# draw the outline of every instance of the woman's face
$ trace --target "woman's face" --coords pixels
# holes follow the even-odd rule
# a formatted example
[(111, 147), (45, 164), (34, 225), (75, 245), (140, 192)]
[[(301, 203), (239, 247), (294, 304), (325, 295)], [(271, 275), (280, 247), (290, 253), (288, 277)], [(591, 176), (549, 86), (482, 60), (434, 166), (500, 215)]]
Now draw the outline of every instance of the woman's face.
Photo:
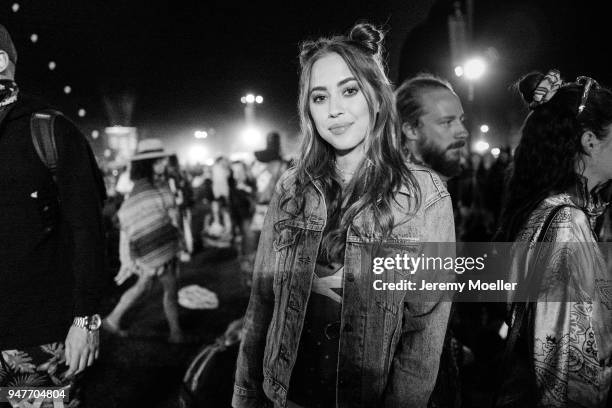
[(599, 141), (598, 145), (591, 153), (594, 171), (604, 182), (612, 178), (612, 124), (608, 130), (605, 138)]
[(311, 117), (320, 136), (338, 152), (349, 152), (362, 144), (370, 127), (370, 115), (367, 101), (358, 82), (341, 56), (335, 53), (330, 53), (317, 60), (312, 67), (309, 88), (309, 107)]
[(232, 173), (234, 177), (234, 179), (241, 181), (245, 180), (246, 178), (246, 172), (245, 172), (243, 164), (239, 163), (232, 163), (231, 166)]
[(159, 159), (154, 162), (153, 167), (154, 174), (159, 175), (163, 175), (168, 164), (168, 159), (169, 158), (165, 157)]

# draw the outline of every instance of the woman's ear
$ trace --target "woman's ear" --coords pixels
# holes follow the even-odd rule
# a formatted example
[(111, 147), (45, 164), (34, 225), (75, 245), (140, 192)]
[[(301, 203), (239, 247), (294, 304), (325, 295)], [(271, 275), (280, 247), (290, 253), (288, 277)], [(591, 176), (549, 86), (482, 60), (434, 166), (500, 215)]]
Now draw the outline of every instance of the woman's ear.
[(600, 141), (596, 136), (590, 129), (582, 133), (581, 140), (581, 144), (584, 151), (587, 155), (591, 156), (593, 151), (599, 146)]

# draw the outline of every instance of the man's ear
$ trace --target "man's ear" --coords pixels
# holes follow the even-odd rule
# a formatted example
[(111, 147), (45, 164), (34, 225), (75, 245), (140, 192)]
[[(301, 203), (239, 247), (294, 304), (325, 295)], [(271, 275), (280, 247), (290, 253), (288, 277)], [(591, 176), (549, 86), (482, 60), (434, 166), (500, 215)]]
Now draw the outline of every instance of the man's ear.
[(0, 51), (0, 74), (6, 75), (10, 64), (10, 60), (8, 55), (5, 51), (1, 50)]
[(581, 144), (583, 149), (586, 154), (590, 156), (594, 150), (599, 146), (600, 140), (596, 136), (590, 129), (582, 133), (581, 140)]
[(411, 125), (407, 122), (403, 122), (401, 128), (403, 133), (406, 137), (408, 140), (412, 140), (414, 141), (418, 140), (418, 135), (415, 127)]

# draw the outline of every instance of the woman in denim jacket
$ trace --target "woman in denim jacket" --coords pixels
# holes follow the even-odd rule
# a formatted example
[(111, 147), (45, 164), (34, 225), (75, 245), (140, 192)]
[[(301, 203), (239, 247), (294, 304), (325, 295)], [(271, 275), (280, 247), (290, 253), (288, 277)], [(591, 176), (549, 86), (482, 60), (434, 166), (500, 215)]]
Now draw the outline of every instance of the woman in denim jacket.
[[(612, 178), (612, 91), (598, 86), (593, 79), (582, 77), (571, 83), (563, 83), (557, 70), (545, 74), (535, 73), (526, 76), (519, 82), (519, 89), (532, 110), (523, 125), (521, 140), (517, 149), (500, 231), (501, 241), (514, 241), (511, 268), (511, 280), (515, 282), (530, 280), (531, 299), (538, 299), (534, 309), (527, 317), (517, 351), (530, 360), (529, 369), (536, 392), (529, 392), (530, 402), (518, 402), (521, 392), (502, 392), (497, 406), (578, 407), (604, 407), (612, 379), (612, 306), (609, 293), (612, 277), (607, 269), (594, 232), (595, 221), (607, 205), (598, 200), (598, 189)], [(532, 245), (542, 233), (544, 244)], [(547, 230), (543, 231), (545, 221), (554, 216)], [(539, 285), (533, 277), (536, 273), (541, 276)]]
[(435, 382), (450, 306), (439, 298), (409, 299), (406, 290), (375, 290), (374, 285), (404, 282), (412, 275), (396, 265), (373, 274), (373, 257), (416, 256), (438, 250), (426, 247), (425, 242), (454, 242), (454, 225), (450, 198), (439, 178), (428, 170), (408, 165), (403, 154), (391, 86), (384, 72), (381, 57), (382, 33), (369, 24), (358, 24), (348, 35), (322, 39), (302, 44), (299, 109), (304, 140), (299, 162), (281, 177), (266, 216), (255, 263), (252, 291), (238, 360), (233, 402), (233, 407), (425, 407)]

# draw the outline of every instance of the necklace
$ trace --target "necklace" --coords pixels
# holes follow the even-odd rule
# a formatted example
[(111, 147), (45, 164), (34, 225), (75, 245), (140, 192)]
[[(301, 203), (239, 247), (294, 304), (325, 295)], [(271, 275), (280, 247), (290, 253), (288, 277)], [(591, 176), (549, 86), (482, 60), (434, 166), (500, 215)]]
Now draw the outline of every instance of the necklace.
[(349, 172), (342, 169), (335, 163), (335, 168), (339, 175), (343, 184), (345, 184), (354, 176), (356, 172)]

